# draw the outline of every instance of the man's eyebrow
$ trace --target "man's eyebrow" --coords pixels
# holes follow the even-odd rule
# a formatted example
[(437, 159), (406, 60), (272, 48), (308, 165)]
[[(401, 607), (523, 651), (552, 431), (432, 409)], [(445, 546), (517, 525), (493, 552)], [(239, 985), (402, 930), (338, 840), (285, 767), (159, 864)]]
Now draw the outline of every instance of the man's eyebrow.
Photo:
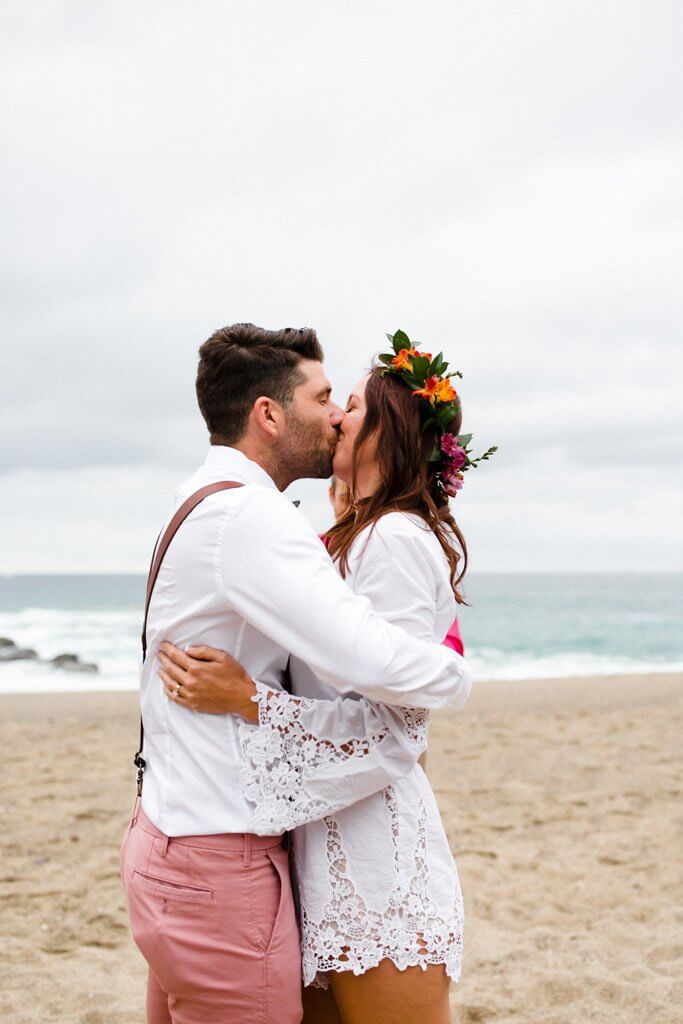
[(318, 394), (318, 397), (329, 396), (332, 390), (332, 385), (328, 385), (321, 389)]

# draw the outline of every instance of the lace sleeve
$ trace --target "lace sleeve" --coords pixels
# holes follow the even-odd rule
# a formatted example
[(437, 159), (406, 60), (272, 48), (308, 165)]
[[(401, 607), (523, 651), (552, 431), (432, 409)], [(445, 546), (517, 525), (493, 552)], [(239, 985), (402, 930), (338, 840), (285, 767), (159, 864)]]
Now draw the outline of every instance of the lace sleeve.
[(252, 808), (253, 831), (258, 834), (274, 834), (332, 814), (385, 787), (409, 772), (426, 746), (429, 713), (425, 709), (392, 707), (353, 699), (320, 700), (298, 697), (258, 684), (255, 699), (259, 706), (259, 726), (241, 722), (239, 729), (243, 757), (240, 772), (243, 794)]

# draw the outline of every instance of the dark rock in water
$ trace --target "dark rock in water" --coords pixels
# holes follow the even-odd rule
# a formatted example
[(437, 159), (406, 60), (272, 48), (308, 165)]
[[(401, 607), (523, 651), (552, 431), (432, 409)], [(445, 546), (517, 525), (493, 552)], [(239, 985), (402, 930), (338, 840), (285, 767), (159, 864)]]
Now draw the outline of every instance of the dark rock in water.
[(57, 667), (64, 671), (80, 673), (97, 673), (99, 669), (96, 663), (79, 662), (75, 663), (67, 663)]
[(19, 648), (14, 641), (8, 638), (0, 637), (0, 661), (30, 660), (37, 658), (37, 654), (34, 650), (26, 648)]
[[(45, 663), (66, 671), (84, 673), (97, 673), (99, 669), (97, 664), (81, 662), (77, 654), (70, 653), (64, 653), (49, 660)], [(38, 660), (38, 653), (32, 649), (18, 647), (15, 642), (7, 638), (0, 637), (0, 662), (10, 662), (24, 660)]]
[(80, 662), (74, 665), (62, 666), (62, 669), (67, 671), (83, 673), (98, 673), (99, 671), (98, 665), (95, 663)]
[(55, 667), (67, 671), (85, 673), (95, 673), (99, 671), (97, 664), (81, 662), (78, 656), (74, 654), (66, 653), (52, 658), (49, 663)]
[(22, 660), (35, 660), (39, 657), (35, 650), (26, 648), (20, 648), (13, 644), (10, 646), (3, 646), (0, 650), (0, 661), (6, 661), (6, 662)]
[(50, 663), (59, 667), (76, 664), (80, 661), (76, 654), (66, 653), (53, 657), (55, 658), (50, 659)]

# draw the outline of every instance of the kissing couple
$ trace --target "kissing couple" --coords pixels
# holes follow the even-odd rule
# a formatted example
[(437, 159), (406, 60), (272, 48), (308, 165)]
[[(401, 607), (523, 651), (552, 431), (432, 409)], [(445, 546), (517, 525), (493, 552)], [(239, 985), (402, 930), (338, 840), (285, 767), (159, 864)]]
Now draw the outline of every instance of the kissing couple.
[[(443, 357), (419, 352), (402, 331), (356, 387), (343, 410), (334, 403), (314, 329), (263, 330), (249, 323), (220, 329), (200, 347), (196, 392), (211, 439), (206, 461), (180, 488), (156, 546), (148, 583), (141, 676), (141, 744), (137, 755), (139, 796), (121, 848), (121, 867), (133, 936), (148, 965), (147, 1024), (447, 1024), (450, 982), (460, 974), (463, 910), (458, 876), (431, 787), (417, 760), (426, 748), (429, 710), (465, 704), (472, 680), (464, 658), (442, 643), (452, 625), (466, 561), (465, 544), (448, 506), (470, 464), (469, 435), (460, 436), (460, 401)], [(282, 492), (297, 478), (328, 478), (332, 473), (349, 487), (349, 504), (322, 540)]]

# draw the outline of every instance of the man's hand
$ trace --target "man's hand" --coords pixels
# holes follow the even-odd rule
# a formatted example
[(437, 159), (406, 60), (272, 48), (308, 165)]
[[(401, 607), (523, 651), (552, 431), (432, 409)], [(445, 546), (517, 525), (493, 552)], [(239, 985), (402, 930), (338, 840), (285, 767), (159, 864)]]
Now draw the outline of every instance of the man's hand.
[(226, 652), (205, 646), (191, 647), (184, 651), (167, 642), (163, 642), (156, 655), (162, 667), (159, 671), (168, 698), (179, 705), (194, 711), (216, 714), (237, 714), (252, 722), (258, 722), (258, 705), (250, 699), (257, 692), (253, 681), (240, 664)]

